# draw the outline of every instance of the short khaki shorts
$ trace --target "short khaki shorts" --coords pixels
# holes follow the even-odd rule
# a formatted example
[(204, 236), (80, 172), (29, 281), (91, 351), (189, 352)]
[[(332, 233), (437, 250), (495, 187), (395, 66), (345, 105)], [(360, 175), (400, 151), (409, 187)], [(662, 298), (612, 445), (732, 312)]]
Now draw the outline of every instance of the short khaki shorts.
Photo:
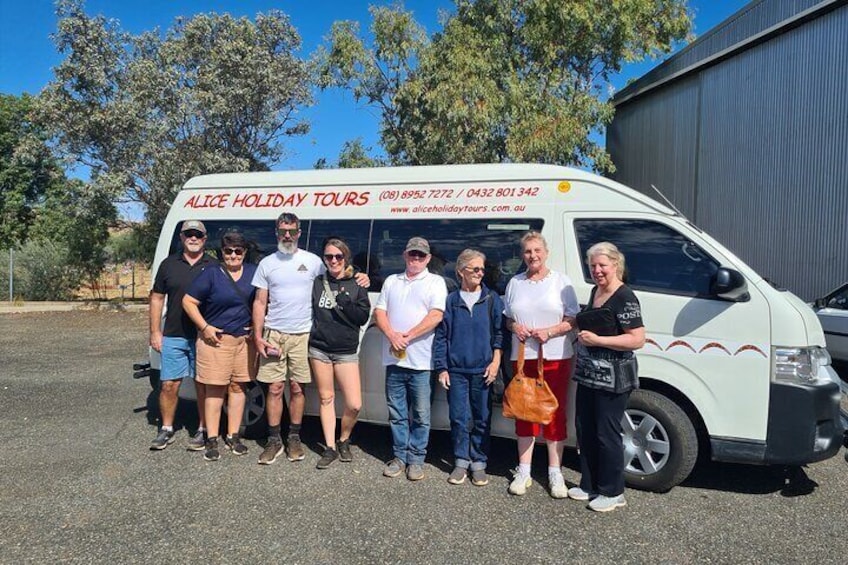
[(293, 334), (286, 334), (272, 329), (265, 332), (264, 339), (280, 350), (280, 357), (267, 356), (267, 358), (259, 357), (259, 368), (257, 378), (260, 382), (271, 383), (284, 381), (288, 378), (295, 382), (302, 384), (310, 383), (312, 379), (308, 359), (308, 345), (309, 333)]
[(217, 347), (209, 345), (201, 339), (197, 339), (196, 350), (197, 348), (196, 367), (197, 373), (196, 380), (202, 384), (217, 385), (227, 385), (233, 382), (248, 382), (256, 372), (254, 341), (247, 336), (237, 337), (225, 334), (220, 337), (221, 343)]

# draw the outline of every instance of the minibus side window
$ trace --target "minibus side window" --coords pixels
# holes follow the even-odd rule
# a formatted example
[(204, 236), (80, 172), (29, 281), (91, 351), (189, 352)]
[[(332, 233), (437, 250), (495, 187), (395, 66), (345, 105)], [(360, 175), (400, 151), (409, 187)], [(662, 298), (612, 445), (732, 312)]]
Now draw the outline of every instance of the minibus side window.
[[(230, 230), (236, 230), (242, 233), (248, 241), (248, 250), (246, 262), (257, 264), (261, 259), (275, 251), (277, 247), (277, 243), (275, 231), (275, 224), (273, 220), (203, 220), (207, 233), (206, 249), (209, 254), (221, 260), (220, 249), (220, 241), (224, 233)], [(178, 251), (181, 247), (179, 235), (179, 228), (181, 224), (178, 224), (172, 237), (170, 253)]]
[(460, 252), (467, 248), (476, 248), (486, 255), (485, 284), (501, 294), (505, 292), (506, 285), (513, 276), (524, 269), (519, 241), (522, 234), (531, 229), (542, 231), (543, 220), (536, 218), (529, 219), (519, 218), (498, 219), (481, 218), (471, 219), (374, 220), (370, 252), (378, 263), (372, 268), (382, 281), (387, 276), (405, 271), (405, 265), (402, 255), (407, 242), (411, 237), (418, 236), (426, 238), (430, 244), (432, 257), (428, 269), (444, 277), (449, 290), (458, 288), (455, 261)]
[(585, 254), (593, 244), (604, 241), (614, 242), (625, 256), (627, 284), (637, 290), (689, 296), (710, 297), (710, 281), (720, 265), (710, 255), (682, 234), (663, 224), (647, 220), (582, 220), (575, 220), (575, 231), (580, 249), (584, 279), (587, 283), (593, 283), (588, 267), (585, 263)]
[(375, 281), (374, 270), (368, 259), (368, 243), (372, 220), (313, 220), (303, 224), (300, 242), (301, 247), (321, 257), (323, 253), (322, 245), (326, 238), (333, 236), (343, 239), (350, 248), (352, 256), (352, 263), (359, 271), (368, 273), (371, 280), (369, 291), (377, 292), (383, 284), (380, 280)]

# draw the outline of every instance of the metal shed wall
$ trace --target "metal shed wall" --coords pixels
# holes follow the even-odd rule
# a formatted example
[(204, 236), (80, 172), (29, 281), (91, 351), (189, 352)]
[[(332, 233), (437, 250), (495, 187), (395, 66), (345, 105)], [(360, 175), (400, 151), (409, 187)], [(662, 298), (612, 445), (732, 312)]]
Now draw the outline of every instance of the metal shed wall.
[[(848, 278), (848, 115), (848, 9), (843, 2), (840, 7), (720, 61), (627, 100), (618, 106), (616, 117), (608, 131), (607, 146), (617, 167), (615, 179), (653, 196), (653, 183), (683, 212), (766, 277), (807, 299), (822, 295)], [(806, 3), (758, 2), (757, 8)]]

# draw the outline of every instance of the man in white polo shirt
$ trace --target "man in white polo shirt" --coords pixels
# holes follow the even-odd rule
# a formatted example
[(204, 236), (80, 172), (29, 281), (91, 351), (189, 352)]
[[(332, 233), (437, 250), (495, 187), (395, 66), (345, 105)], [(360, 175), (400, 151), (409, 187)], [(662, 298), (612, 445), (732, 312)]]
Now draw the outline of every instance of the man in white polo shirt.
[(388, 477), (397, 477), (405, 471), (409, 480), (424, 479), (423, 465), (430, 432), (430, 394), (434, 330), (442, 320), (446, 302), (447, 290), (443, 277), (428, 272), (427, 266), (431, 258), (429, 243), (422, 237), (413, 237), (408, 242), (403, 254), (406, 266), (405, 273), (392, 275), (386, 279), (375, 307), (374, 318), (377, 326), (384, 334), (383, 363), (386, 367), (386, 393), (393, 444), (394, 458), (385, 465), (383, 474)]

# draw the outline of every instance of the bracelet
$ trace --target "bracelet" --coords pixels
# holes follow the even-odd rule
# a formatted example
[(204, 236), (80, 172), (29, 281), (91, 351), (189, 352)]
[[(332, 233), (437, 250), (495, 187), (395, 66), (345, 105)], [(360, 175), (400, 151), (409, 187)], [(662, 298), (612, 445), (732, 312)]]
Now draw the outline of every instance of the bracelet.
[(209, 326), (209, 325), (207, 322), (206, 324), (200, 331), (201, 335)]

